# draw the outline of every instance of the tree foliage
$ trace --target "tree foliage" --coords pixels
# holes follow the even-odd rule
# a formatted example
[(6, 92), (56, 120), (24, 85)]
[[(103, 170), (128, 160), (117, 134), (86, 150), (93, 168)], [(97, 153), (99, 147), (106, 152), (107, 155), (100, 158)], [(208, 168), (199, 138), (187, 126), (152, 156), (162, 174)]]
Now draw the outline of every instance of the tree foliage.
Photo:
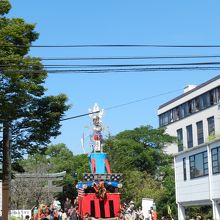
[[(175, 141), (175, 138), (170, 137), (165, 134), (165, 131), (160, 129), (154, 129), (149, 126), (143, 126), (130, 131), (124, 131), (113, 137), (110, 137), (105, 140), (105, 152), (107, 152), (109, 156), (112, 172), (123, 173), (123, 186), (121, 190), (120, 189), (122, 202), (127, 202), (131, 200), (135, 201), (136, 206), (141, 205), (141, 198), (153, 198), (156, 203), (159, 216), (167, 215), (167, 204), (171, 207), (173, 217), (176, 217), (175, 189), (174, 180), (174, 171), (172, 165), (172, 157), (163, 153), (163, 145)], [(77, 179), (82, 179), (82, 173), (89, 172), (89, 161), (87, 155), (78, 155), (74, 156), (70, 150), (63, 144), (50, 145), (44, 154), (31, 156), (28, 159), (24, 160), (22, 166), (29, 169), (38, 161), (44, 161), (44, 164), (50, 164), (49, 172), (60, 172), (65, 170), (67, 174), (64, 180), (64, 192), (60, 198), (63, 199), (67, 196), (71, 198), (76, 196), (76, 192), (75, 188), (76, 180), (75, 173), (79, 174)], [(33, 158), (35, 158), (35, 162), (33, 162)]]
[[(31, 44), (38, 38), (39, 34), (34, 31), (36, 25), (32, 24), (27, 24), (22, 18), (14, 18), (10, 19), (4, 16), (9, 12), (11, 7), (9, 1), (0, 1), (0, 86), (0, 105), (1, 109), (0, 114), (0, 122), (4, 123), (5, 122), (10, 123), (12, 158), (17, 159), (21, 158), (23, 154), (27, 153), (36, 152), (44, 148), (49, 143), (51, 137), (55, 137), (60, 134), (59, 130), (60, 126), (60, 120), (69, 107), (66, 103), (68, 98), (63, 94), (55, 96), (45, 96), (46, 89), (43, 85), (47, 76), (47, 73), (42, 64), (40, 59), (28, 56), (28, 52)], [(0, 153), (2, 157), (2, 150)]]
[(3, 0), (5, 1), (0, 1), (0, 15), (3, 15), (8, 13), (11, 8), (11, 5), (9, 1), (7, 0)]
[(66, 103), (68, 98), (63, 94), (56, 96), (45, 96), (46, 89), (43, 85), (47, 76), (47, 73), (42, 64), (40, 59), (28, 56), (30, 45), (38, 38), (39, 34), (34, 30), (35, 24), (27, 24), (22, 18), (7, 18), (6, 15), (9, 11), (11, 6), (8, 0), (0, 2), (0, 110), (0, 121), (3, 125), (3, 138), (1, 142), (0, 155), (0, 159), (3, 163), (2, 183), (5, 187), (2, 194), (3, 201), (2, 215), (4, 219), (8, 219), (9, 202), (9, 191), (7, 190), (11, 180), (11, 162), (14, 163), (14, 168), (18, 168), (16, 161), (22, 158), (24, 154), (28, 153), (39, 152), (45, 149), (46, 145), (50, 142), (50, 138), (59, 135), (60, 121), (65, 112), (69, 107)]
[(177, 208), (175, 194), (175, 179), (174, 170), (172, 166), (171, 165), (169, 166), (165, 166), (163, 169), (166, 174), (163, 179), (161, 186), (161, 190), (159, 195), (155, 198), (156, 203), (159, 208), (158, 207), (158, 212), (160, 216), (164, 216), (168, 215), (168, 205), (170, 208), (172, 213), (172, 217), (175, 219), (177, 219)]
[(150, 126), (141, 126), (140, 128), (136, 128), (133, 130), (128, 130), (121, 132), (115, 136), (110, 138), (105, 141), (105, 149), (109, 155), (110, 159), (112, 163), (112, 168), (118, 172), (122, 172), (126, 170), (132, 170), (145, 171), (149, 174), (155, 176), (160, 174), (161, 170), (165, 165), (169, 164), (168, 157), (162, 150), (165, 145), (173, 142), (176, 139), (166, 134), (164, 129), (154, 129)]
[(153, 178), (152, 177), (151, 175), (147, 174), (147, 172), (143, 172), (135, 170), (130, 171), (126, 170), (128, 171), (124, 171), (123, 176), (124, 180), (122, 189), (120, 190), (122, 199), (123, 202), (127, 202), (131, 201), (131, 200), (135, 202), (136, 206), (141, 206), (142, 197), (143, 198), (151, 198), (156, 199), (160, 193), (161, 191), (161, 184)]
[(121, 190), (123, 201), (129, 201), (131, 200), (136, 201), (136, 205), (140, 205), (142, 198), (153, 198), (158, 208), (159, 216), (167, 215), (167, 205), (170, 205), (173, 212), (173, 216), (176, 216), (175, 192), (174, 175), (174, 171), (172, 165), (173, 161), (172, 157), (163, 152), (163, 148), (168, 144), (173, 143), (177, 139), (166, 134), (164, 129), (154, 129), (150, 126), (142, 126), (133, 130), (127, 130), (120, 133), (113, 137), (109, 137), (105, 142), (104, 150), (108, 153), (112, 170), (123, 174), (124, 179), (123, 183), (123, 187)]

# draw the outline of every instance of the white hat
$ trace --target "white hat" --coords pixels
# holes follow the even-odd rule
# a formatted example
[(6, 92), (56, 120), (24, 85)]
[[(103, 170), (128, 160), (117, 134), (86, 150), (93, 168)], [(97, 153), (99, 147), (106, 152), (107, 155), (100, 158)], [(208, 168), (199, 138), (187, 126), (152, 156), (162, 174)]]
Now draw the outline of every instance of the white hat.
[(129, 204), (134, 204), (133, 200), (132, 202), (131, 200)]

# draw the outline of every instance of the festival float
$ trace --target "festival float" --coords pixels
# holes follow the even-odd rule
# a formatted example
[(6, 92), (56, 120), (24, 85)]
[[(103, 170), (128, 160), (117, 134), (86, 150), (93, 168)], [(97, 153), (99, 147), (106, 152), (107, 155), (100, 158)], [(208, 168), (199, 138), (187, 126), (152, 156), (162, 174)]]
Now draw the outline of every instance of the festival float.
[(90, 111), (89, 115), (92, 120), (93, 127), (92, 140), (92, 151), (89, 155), (90, 169), (92, 173), (83, 173), (83, 181), (78, 182), (76, 187), (78, 191), (78, 214), (81, 219), (85, 216), (90, 216), (96, 218), (110, 218), (119, 217), (120, 213), (120, 194), (118, 189), (122, 187), (121, 180), (121, 174), (117, 173), (112, 173), (111, 170), (107, 154), (103, 152), (103, 139), (102, 135), (103, 127), (101, 120), (103, 116), (103, 108), (102, 111), (96, 103), (92, 110), (88, 110)]

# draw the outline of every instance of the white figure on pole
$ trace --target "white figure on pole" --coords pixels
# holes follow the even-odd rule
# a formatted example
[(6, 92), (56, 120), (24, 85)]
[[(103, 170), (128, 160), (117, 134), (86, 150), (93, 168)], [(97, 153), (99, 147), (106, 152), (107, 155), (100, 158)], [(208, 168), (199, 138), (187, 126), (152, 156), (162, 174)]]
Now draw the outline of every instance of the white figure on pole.
[(100, 109), (97, 103), (96, 102), (92, 110), (90, 109), (89, 108), (89, 112), (93, 114), (90, 114), (90, 118), (92, 119), (93, 125), (93, 132), (94, 150), (96, 152), (102, 152), (102, 133), (101, 133), (103, 129), (101, 118), (102, 118), (104, 113), (104, 109)]

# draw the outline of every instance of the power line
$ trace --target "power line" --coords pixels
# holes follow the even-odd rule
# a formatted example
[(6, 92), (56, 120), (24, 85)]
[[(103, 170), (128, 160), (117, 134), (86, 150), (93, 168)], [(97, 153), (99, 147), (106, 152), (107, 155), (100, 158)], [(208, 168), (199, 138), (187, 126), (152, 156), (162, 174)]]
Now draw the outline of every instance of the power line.
[(82, 117), (96, 113), (99, 113), (101, 111), (94, 111), (96, 112), (87, 113), (75, 116), (62, 119), (59, 121), (63, 121), (77, 118)]
[(179, 45), (161, 44), (84, 44), (78, 45), (74, 44), (66, 45), (14, 45), (4, 44), (0, 44), (0, 47), (9, 47), (28, 48), (30, 47), (35, 48), (78, 48), (97, 47), (146, 47), (165, 48), (219, 48), (220, 46), (220, 45)]
[[(116, 68), (121, 67), (149, 67), (154, 66), (152, 67), (163, 66), (198, 66), (209, 65), (207, 66), (214, 65), (220, 65), (220, 62), (199, 62), (179, 63), (153, 63), (141, 64), (143, 63), (137, 64), (76, 64), (37, 64), (33, 63), (29, 62), (31, 63), (26, 63), (21, 65), (13, 64), (0, 64), (0, 67), (18, 67), (17, 71), (18, 70), (25, 71), (30, 71), (21, 68), (29, 67), (33, 68), (34, 67), (56, 68), (100, 68), (102, 67), (107, 68), (112, 67)], [(16, 71), (16, 69), (12, 69), (10, 70)], [(8, 70), (6, 69), (5, 69), (6, 71)], [(31, 71), (34, 69), (30, 70)]]
[(194, 66), (186, 67), (182, 66), (184, 67), (154, 67), (134, 68), (116, 68), (88, 69), (61, 69), (37, 70), (20, 70), (8, 69), (4, 70), (4, 73), (12, 74), (19, 73), (24, 73), (35, 74), (40, 73), (43, 71), (47, 71), (48, 74), (61, 74), (68, 73), (68, 74), (72, 73), (76, 74), (91, 73), (89, 74), (96, 73), (112, 73), (116, 72), (120, 73), (125, 72), (143, 72), (162, 71), (178, 71), (189, 70), (187, 71), (196, 70), (219, 70), (220, 68), (220, 66)]
[[(106, 68), (113, 67), (115, 68), (120, 67), (139, 67), (164, 66), (187, 66), (212, 65), (220, 65), (220, 62), (192, 62), (188, 63), (157, 63), (151, 64), (153, 63), (147, 64), (90, 64), (88, 65), (84, 64), (80, 65), (70, 64), (43, 64), (42, 66), (46, 68), (86, 68), (98, 68), (102, 67)], [(34, 64), (28, 63), (30, 64), (25, 64), (20, 66), (20, 68), (25, 67), (28, 65), (29, 65), (32, 67), (39, 67), (39, 65), (38, 64)], [(0, 64), (0, 67), (10, 67), (13, 65), (11, 64)]]
[[(180, 66), (203, 65), (220, 65), (220, 62), (196, 62), (194, 63), (166, 63), (148, 64), (96, 64), (84, 65), (86, 64), (81, 65), (63, 64), (47, 64), (43, 65), (44, 67), (49, 68), (58, 68), (56, 67), (63, 68), (69, 67), (74, 68), (86, 68), (97, 67), (95, 68), (102, 67), (133, 67), (156, 66)], [(1, 68), (2, 66), (2, 65), (0, 65)], [(9, 64), (8, 66), (10, 66)], [(33, 66), (35, 66), (34, 64)], [(38, 66), (37, 64), (36, 66)]]
[[(36, 57), (40, 59), (40, 60), (51, 61), (66, 61), (77, 60), (75, 61), (84, 60), (136, 60), (155, 59), (188, 59), (213, 58), (220, 58), (220, 55), (187, 55), (183, 56), (177, 55), (175, 56), (133, 56), (111, 57)], [(22, 61), (18, 59), (12, 59), (14, 58), (8, 59), (4, 58), (0, 58), (0, 61)]]
[[(106, 110), (111, 110), (113, 109), (122, 107), (136, 103), (148, 100), (159, 97), (165, 95), (173, 93), (179, 91), (183, 90), (181, 89), (176, 89), (178, 90), (174, 90), (163, 93), (148, 97), (140, 99), (135, 100), (120, 104), (112, 106), (111, 106), (103, 109)], [(73, 119), (86, 116), (92, 114), (100, 112), (101, 111), (95, 111), (97, 112), (93, 112), (79, 115), (66, 118), (60, 120), (63, 121), (64, 121)]]
[(45, 57), (39, 58), (42, 60), (52, 60), (50, 61), (57, 60), (133, 60), (131, 59), (135, 60), (150, 59), (187, 59), (204, 58), (220, 58), (220, 55), (192, 55), (180, 56), (176, 55), (178, 56), (139, 56), (121, 57)]
[(135, 100), (128, 102), (116, 105), (106, 108), (103, 109), (108, 110), (109, 110), (122, 107), (125, 106), (136, 103), (148, 100), (159, 97), (165, 95), (180, 91), (182, 90), (182, 88), (180, 89), (174, 90), (163, 93), (148, 97), (140, 99)]

